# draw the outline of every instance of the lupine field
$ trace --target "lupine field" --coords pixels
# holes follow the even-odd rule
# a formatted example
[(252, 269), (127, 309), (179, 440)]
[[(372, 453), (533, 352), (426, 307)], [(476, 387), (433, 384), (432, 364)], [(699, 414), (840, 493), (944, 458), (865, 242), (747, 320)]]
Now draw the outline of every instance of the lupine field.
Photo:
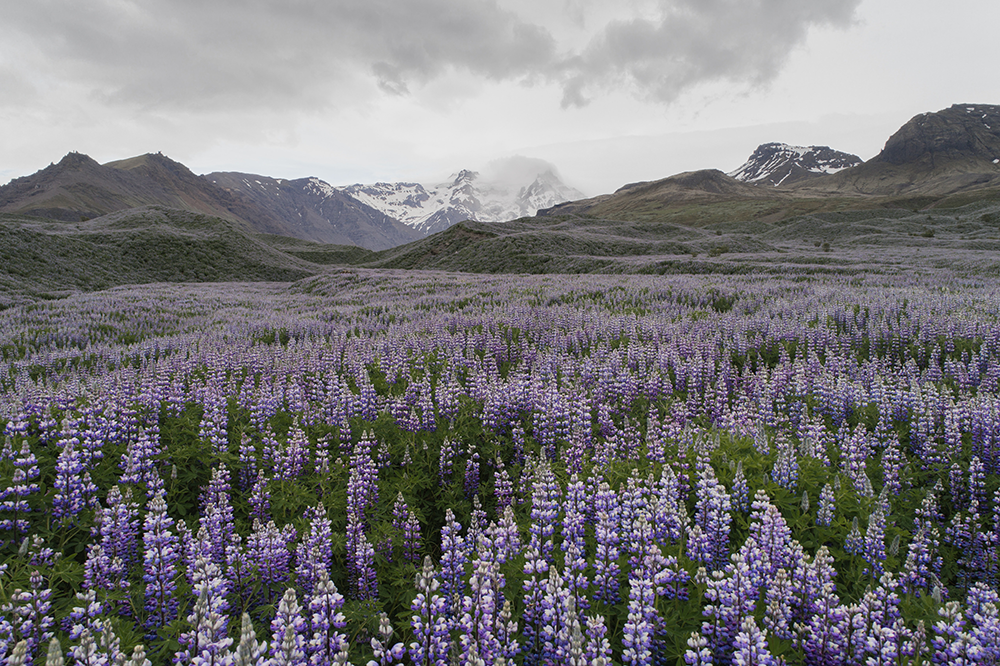
[(161, 285), (117, 289), (10, 308), (0, 313), (0, 541), (0, 656), (4, 664), (530, 665), (749, 664), (1000, 664), (1000, 482), (1000, 280), (951, 274), (633, 277), (607, 276), (490, 277), (357, 270), (287, 284)]

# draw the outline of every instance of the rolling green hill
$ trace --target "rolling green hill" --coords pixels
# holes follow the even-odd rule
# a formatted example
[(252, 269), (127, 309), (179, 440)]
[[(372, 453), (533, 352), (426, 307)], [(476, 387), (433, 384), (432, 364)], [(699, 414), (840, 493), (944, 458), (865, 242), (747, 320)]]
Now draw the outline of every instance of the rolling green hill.
[(323, 270), (320, 264), (341, 263), (367, 256), (361, 248), (325, 245), (281, 237), (252, 234), (233, 221), (156, 205), (127, 210), (81, 222), (66, 222), (0, 213), (0, 304), (41, 297), (55, 296), (78, 290), (88, 291), (126, 284), (166, 282), (287, 281), (296, 280)]

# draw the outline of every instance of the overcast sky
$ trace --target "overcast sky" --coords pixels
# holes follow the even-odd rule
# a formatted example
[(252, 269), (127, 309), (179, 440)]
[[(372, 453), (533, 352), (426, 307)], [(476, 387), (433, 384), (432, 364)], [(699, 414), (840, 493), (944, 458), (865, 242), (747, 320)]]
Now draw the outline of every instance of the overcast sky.
[(315, 175), (334, 184), (401, 180), (434, 181), (462, 168), (482, 169), (495, 160), (516, 155), (552, 162), (566, 181), (590, 195), (612, 191), (623, 184), (701, 168), (736, 169), (758, 144), (771, 141), (829, 146), (871, 158), (890, 134), (915, 114), (961, 103), (1000, 103), (1000, 2), (989, 0), (608, 0), (0, 0), (0, 183), (40, 170), (72, 149), (104, 162), (158, 150), (201, 173), (227, 169), (288, 178)]

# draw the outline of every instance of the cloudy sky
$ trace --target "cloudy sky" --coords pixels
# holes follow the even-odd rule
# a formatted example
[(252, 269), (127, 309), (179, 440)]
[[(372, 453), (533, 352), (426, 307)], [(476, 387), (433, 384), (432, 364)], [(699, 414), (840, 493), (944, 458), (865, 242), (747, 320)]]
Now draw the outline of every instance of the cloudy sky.
[(758, 144), (770, 141), (825, 145), (871, 158), (894, 130), (915, 114), (961, 103), (1000, 103), (1000, 73), (996, 27), (1000, 22), (1000, 3), (991, 0), (765, 0), (0, 0), (0, 182), (36, 171), (75, 149), (103, 162), (158, 150), (200, 172), (235, 170), (289, 178), (316, 175), (334, 184), (400, 180), (434, 181), (462, 168), (485, 169), (491, 161), (516, 155), (552, 162), (566, 181), (590, 195), (612, 191), (623, 184), (701, 168), (736, 169)]

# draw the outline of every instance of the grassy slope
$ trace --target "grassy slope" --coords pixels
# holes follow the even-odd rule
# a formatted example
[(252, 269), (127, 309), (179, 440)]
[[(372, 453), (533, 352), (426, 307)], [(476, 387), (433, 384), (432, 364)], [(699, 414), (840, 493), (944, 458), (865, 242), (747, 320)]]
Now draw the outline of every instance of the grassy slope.
[(350, 255), (355, 250), (295, 241), (271, 237), (249, 234), (231, 222), (205, 215), (155, 206), (111, 214), (81, 223), (66, 223), (14, 215), (0, 215), (0, 291), (8, 293), (5, 301), (17, 300), (17, 294), (40, 297), (76, 290), (92, 290), (127, 284), (176, 281), (191, 282), (236, 281), (291, 281), (319, 272), (320, 266), (303, 258), (302, 254)]
[(653, 216), (627, 220), (572, 216), (529, 218), (503, 224), (463, 223), (414, 243), (374, 254), (371, 260), (360, 262), (369, 267), (446, 270), (491, 273), (616, 272), (749, 272), (753, 270), (827, 270), (836, 267), (854, 269), (886, 263), (888, 267), (916, 259), (933, 264), (947, 261), (949, 257), (985, 267), (997, 263), (990, 255), (1000, 248), (1000, 203), (987, 200), (957, 208), (939, 208), (917, 212), (897, 207), (819, 211), (769, 220), (741, 213), (738, 206), (721, 215), (719, 203), (691, 207), (692, 215), (702, 214), (705, 223), (692, 226)]

